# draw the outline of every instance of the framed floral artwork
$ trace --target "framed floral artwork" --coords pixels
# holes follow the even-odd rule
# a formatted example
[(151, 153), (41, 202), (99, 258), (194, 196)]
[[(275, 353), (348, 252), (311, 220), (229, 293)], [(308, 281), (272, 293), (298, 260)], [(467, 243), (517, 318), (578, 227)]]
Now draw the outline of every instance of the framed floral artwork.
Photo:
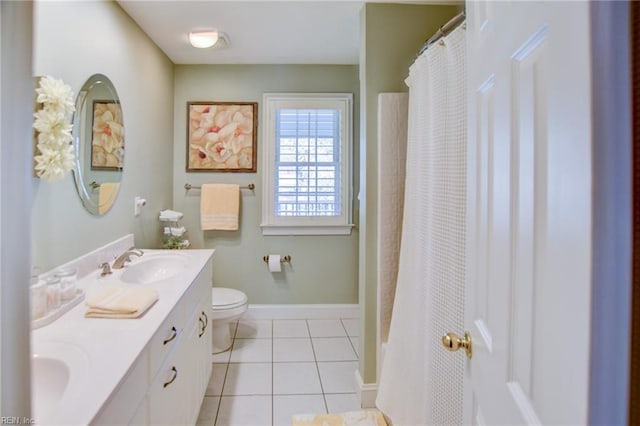
[(93, 100), (93, 115), (91, 146), (91, 170), (122, 170), (124, 165), (124, 130), (122, 110), (119, 102), (99, 100)]
[(187, 172), (242, 172), (255, 173), (257, 169), (257, 102), (187, 102)]

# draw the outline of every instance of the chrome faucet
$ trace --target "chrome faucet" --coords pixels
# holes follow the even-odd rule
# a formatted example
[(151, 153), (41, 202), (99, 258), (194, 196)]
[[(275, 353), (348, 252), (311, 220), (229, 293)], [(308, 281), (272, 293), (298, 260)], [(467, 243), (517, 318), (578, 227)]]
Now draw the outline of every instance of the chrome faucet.
[(131, 261), (130, 256), (133, 255), (140, 257), (144, 254), (142, 250), (137, 249), (132, 247), (126, 251), (118, 257), (115, 260), (112, 266), (113, 269), (122, 269), (125, 265), (125, 263)]
[(103, 269), (100, 275), (102, 277), (106, 276), (112, 273), (111, 270), (110, 264), (108, 262), (104, 262), (99, 265), (99, 268)]

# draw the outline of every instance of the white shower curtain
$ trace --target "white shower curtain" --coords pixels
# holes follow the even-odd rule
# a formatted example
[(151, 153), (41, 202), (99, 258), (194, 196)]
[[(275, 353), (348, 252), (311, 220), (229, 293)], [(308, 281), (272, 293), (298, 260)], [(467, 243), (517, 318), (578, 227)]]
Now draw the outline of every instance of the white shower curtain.
[(465, 230), (466, 212), (466, 97), (465, 30), (460, 26), (438, 43), (432, 45), (411, 66), (407, 83), (409, 87), (409, 119), (403, 225), (398, 278), (388, 344), (379, 379), (377, 406), (397, 426), (444, 424), (462, 424), (464, 355), (448, 353), (441, 345), (440, 337), (450, 331), (462, 333), (464, 329)]

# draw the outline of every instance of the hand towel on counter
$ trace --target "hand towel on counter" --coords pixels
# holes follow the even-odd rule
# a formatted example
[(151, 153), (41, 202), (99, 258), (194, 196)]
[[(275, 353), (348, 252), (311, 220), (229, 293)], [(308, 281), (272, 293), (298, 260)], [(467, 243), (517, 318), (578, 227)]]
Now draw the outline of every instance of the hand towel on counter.
[(103, 214), (107, 212), (113, 204), (119, 189), (119, 183), (115, 182), (106, 182), (99, 185), (98, 205), (99, 214)]
[(84, 317), (103, 318), (136, 318), (140, 316), (158, 300), (159, 296), (157, 291), (151, 288), (135, 287), (129, 287), (125, 288), (112, 286), (106, 288), (98, 294), (92, 297), (87, 300), (87, 310)]
[(238, 184), (203, 184), (201, 192), (201, 224), (202, 230), (237, 230), (239, 225), (239, 210), (240, 188)]

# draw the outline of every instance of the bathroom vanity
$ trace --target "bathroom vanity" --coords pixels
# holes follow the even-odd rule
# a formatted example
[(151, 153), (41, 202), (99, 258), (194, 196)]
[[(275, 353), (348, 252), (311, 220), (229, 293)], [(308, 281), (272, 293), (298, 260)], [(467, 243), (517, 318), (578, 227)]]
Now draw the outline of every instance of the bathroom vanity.
[(213, 250), (168, 251), (164, 250), (145, 250), (144, 256), (135, 259), (122, 269), (102, 278), (97, 269), (77, 283), (90, 296), (110, 285), (127, 286), (151, 286), (159, 292), (159, 299), (141, 318), (133, 319), (84, 318), (85, 304), (80, 304), (51, 324), (32, 332), (33, 365), (32, 394), (33, 416), (38, 424), (131, 424), (142, 425), (195, 424), (211, 371), (211, 287)]

